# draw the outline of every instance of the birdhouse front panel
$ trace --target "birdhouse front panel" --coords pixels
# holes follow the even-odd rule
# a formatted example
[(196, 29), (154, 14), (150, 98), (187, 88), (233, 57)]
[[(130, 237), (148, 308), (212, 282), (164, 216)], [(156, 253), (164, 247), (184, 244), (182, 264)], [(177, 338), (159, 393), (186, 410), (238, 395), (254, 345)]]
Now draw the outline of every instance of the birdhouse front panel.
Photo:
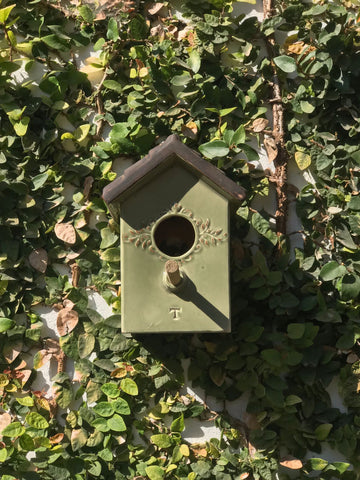
[[(121, 259), (122, 281), (122, 331), (134, 333), (185, 332), (230, 332), (229, 255), (229, 230), (228, 200), (200, 177), (180, 163), (175, 161), (164, 169), (149, 177), (141, 188), (129, 193), (121, 204)], [(172, 266), (178, 267), (178, 282), (170, 281)]]

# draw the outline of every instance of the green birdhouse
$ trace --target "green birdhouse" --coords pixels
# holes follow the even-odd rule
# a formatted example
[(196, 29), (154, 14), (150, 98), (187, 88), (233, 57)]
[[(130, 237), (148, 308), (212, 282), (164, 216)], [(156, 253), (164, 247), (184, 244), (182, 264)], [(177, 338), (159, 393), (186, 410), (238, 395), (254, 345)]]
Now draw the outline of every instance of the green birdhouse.
[(229, 271), (229, 230), (230, 204), (240, 204), (245, 197), (244, 189), (228, 178), (218, 169), (182, 143), (176, 135), (171, 135), (165, 142), (154, 148), (142, 159), (127, 169), (123, 174), (104, 189), (103, 196), (114, 219), (120, 222), (121, 242), (121, 278), (122, 332), (133, 333), (190, 332), (227, 332), (231, 331)]

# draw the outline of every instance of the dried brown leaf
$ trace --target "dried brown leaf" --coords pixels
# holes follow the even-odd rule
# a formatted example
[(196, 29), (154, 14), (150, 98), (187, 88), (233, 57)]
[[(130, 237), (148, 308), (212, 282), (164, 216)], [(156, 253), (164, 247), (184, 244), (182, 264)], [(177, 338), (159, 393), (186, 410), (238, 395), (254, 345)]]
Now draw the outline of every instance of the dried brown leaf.
[(59, 239), (68, 244), (75, 244), (76, 242), (76, 232), (74, 228), (71, 224), (67, 223), (59, 223), (55, 225), (55, 234)]
[(31, 252), (28, 258), (31, 266), (38, 271), (42, 273), (45, 273), (48, 263), (48, 256), (47, 252), (42, 247)]
[(3, 429), (11, 423), (12, 419), (10, 415), (11, 414), (6, 413), (2, 413), (1, 415), (0, 413), (0, 434)]
[(87, 176), (84, 181), (83, 196), (84, 194), (85, 199), (87, 199), (90, 193), (94, 180), (94, 178), (90, 176)]
[(16, 342), (12, 342), (5, 345), (3, 349), (3, 355), (9, 364), (13, 362), (18, 356), (21, 352), (22, 350), (23, 344), (22, 340), (17, 340)]
[(269, 122), (269, 120), (265, 118), (258, 118), (254, 120), (252, 126), (254, 132), (257, 133), (261, 132), (268, 126)]
[(300, 460), (293, 457), (287, 456), (289, 457), (284, 457), (280, 462), (281, 465), (287, 468), (294, 470), (298, 470), (302, 468), (303, 467), (303, 463)]
[(46, 350), (47, 352), (52, 354), (53, 353), (55, 354), (59, 352), (60, 350), (60, 348), (58, 340), (50, 338), (46, 338), (44, 344), (45, 342)]
[(51, 444), (56, 444), (60, 443), (63, 439), (64, 438), (64, 434), (62, 433), (58, 433), (53, 436), (49, 438)]
[(19, 374), (17, 378), (17, 379), (21, 381), (22, 387), (28, 381), (32, 373), (32, 370), (22, 370), (18, 372)]
[(151, 4), (152, 5), (148, 8), (148, 12), (150, 15), (154, 15), (160, 11), (164, 6), (164, 4), (159, 2)]
[(265, 137), (264, 140), (264, 145), (267, 152), (268, 158), (270, 163), (272, 163), (276, 158), (278, 154), (278, 148), (277, 148), (275, 140), (271, 137)]
[(65, 308), (58, 312), (57, 319), (57, 329), (60, 336), (66, 335), (72, 331), (76, 326), (78, 322), (79, 318), (78, 314), (76, 311), (68, 309), (69, 308)]

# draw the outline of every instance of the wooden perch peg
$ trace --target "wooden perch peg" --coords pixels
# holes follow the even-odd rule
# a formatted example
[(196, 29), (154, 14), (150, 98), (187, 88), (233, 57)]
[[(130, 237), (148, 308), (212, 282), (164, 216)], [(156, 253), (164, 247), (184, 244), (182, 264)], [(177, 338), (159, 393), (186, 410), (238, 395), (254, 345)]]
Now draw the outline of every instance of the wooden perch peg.
[(172, 285), (176, 287), (177, 286), (181, 283), (182, 279), (180, 272), (178, 263), (174, 260), (168, 260), (165, 265), (165, 271), (169, 280)]

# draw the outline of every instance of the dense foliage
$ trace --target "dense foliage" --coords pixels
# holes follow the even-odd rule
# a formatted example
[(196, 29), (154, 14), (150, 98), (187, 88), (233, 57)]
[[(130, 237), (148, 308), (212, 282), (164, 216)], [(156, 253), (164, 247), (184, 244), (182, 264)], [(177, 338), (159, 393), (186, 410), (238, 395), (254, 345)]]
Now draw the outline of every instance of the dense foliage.
[[(360, 465), (360, 327), (359, 323), (360, 259), (359, 133), (360, 129), (360, 31), (357, 1), (279, 1), (265, 22), (239, 13), (242, 2), (190, 0), (181, 3), (181, 15), (171, 3), (101, 2), (99, 9), (89, 2), (19, 1), (13, 4), (3, 0), (0, 6), (0, 144), (0, 392), (0, 480), (93, 479), (241, 479), (304, 478), (358, 480)], [(173, 132), (179, 134), (183, 141), (248, 189), (247, 201), (238, 211), (233, 227), (232, 272), (233, 312), (232, 335), (164, 335), (133, 338), (120, 334), (119, 227), (111, 220), (101, 196), (102, 188), (116, 177), (112, 163), (128, 157), (135, 161)], [(273, 195), (272, 165), (275, 158), (270, 117), (272, 101), (283, 102), (286, 145), (292, 167), (313, 172), (301, 192), (289, 184), (288, 200), (296, 203), (303, 229), (285, 236), (275, 232), (272, 212), (254, 209), (253, 198)], [(188, 418), (213, 421), (222, 429), (222, 436), (197, 447), (181, 439)], [(183, 364), (186, 357), (191, 359), (187, 374), (192, 383), (225, 403), (218, 414), (180, 389), (184, 382)], [(44, 303), (58, 309), (59, 340), (42, 336), (42, 321), (35, 308)], [(59, 363), (51, 393), (32, 390), (36, 370), (47, 362)], [(87, 305), (88, 292), (96, 290), (113, 306), (114, 316), (104, 319)], [(228, 401), (249, 397), (246, 416), (238, 421), (227, 412)], [(327, 388), (335, 378), (348, 413), (333, 407)], [(259, 168), (256, 141), (267, 146), (269, 170)], [(334, 449), (334, 458), (346, 458), (348, 462), (323, 460), (322, 447), (327, 444)], [(281, 88), (281, 99), (271, 98), (274, 68)], [(302, 234), (303, 249), (290, 250), (292, 234)], [(66, 358), (75, 362), (75, 375), (69, 375), (64, 365)], [(249, 241), (249, 230), (258, 232), (256, 244)], [(268, 50), (268, 37), (276, 40)], [(63, 275), (64, 264), (70, 275)]]

